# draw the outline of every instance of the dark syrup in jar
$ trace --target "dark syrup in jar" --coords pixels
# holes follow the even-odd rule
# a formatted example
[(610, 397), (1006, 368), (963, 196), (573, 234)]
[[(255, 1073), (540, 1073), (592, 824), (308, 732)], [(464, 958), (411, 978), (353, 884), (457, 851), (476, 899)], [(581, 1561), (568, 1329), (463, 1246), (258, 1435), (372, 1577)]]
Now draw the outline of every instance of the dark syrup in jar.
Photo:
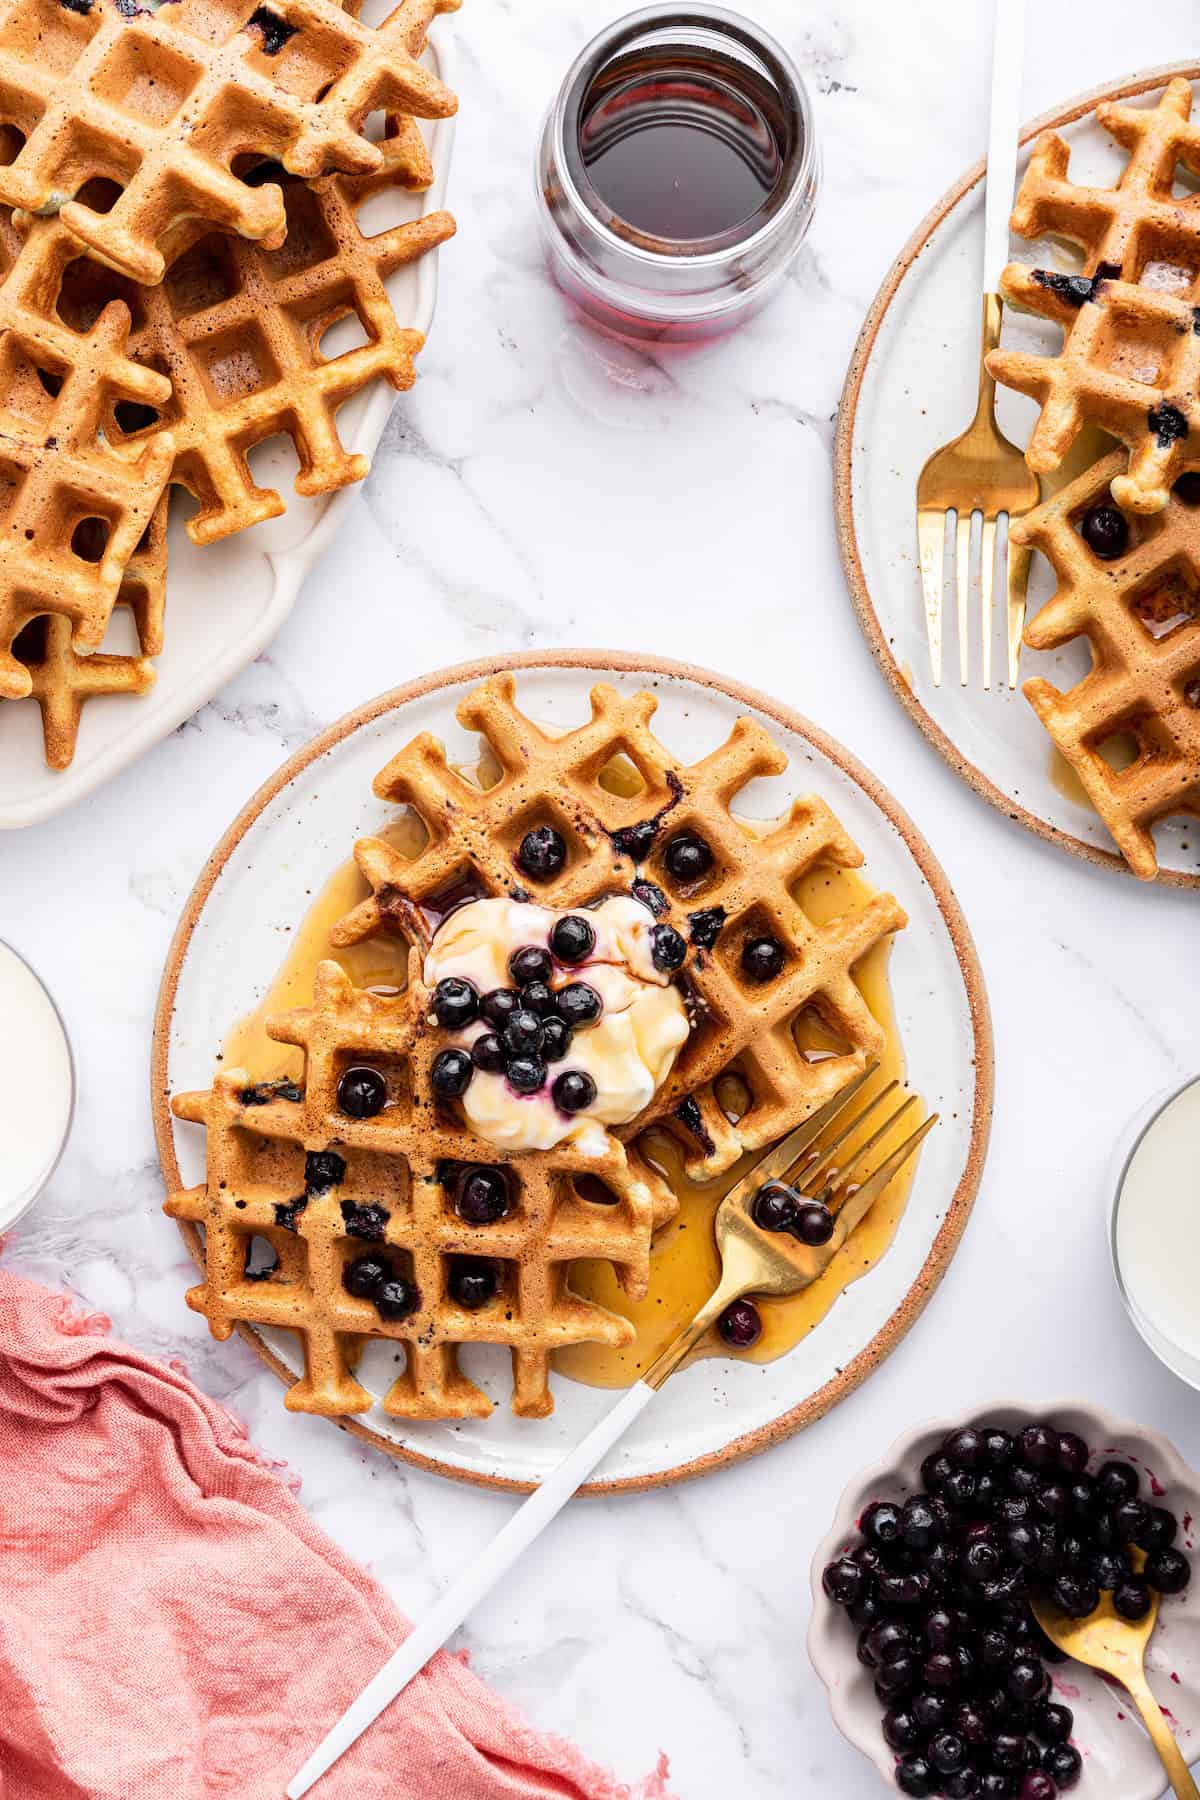
[(578, 149), (587, 178), (602, 204), (635, 233), (662, 246), (750, 235), (778, 186), (789, 147), (790, 122), (778, 90), (767, 77), (734, 55), (708, 47), (656, 45), (635, 48), (616, 58), (596, 76), (581, 106)]

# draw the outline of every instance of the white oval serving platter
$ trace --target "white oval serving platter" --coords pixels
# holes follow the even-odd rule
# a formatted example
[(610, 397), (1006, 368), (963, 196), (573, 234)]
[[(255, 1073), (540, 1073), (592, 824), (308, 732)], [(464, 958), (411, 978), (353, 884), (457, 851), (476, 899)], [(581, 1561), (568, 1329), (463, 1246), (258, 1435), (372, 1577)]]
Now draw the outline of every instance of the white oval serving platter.
[[(851, 593), (868, 640), (893, 690), (916, 722), (956, 771), (1004, 814), (1075, 854), (1118, 871), (1126, 869), (1098, 815), (1057, 774), (1049, 738), (1019, 688), (979, 686), (978, 608), (973, 596), (970, 686), (960, 686), (952, 586), (947, 605), (946, 673), (938, 689), (930, 674), (916, 540), (915, 501), (917, 475), (929, 453), (964, 429), (974, 409), (977, 385), (983, 225), (983, 166), (978, 164), (943, 197), (900, 254), (868, 314), (848, 373), (840, 414), (835, 460), (835, 486), (840, 544)], [(1026, 145), (1047, 126), (1059, 130), (1072, 146), (1071, 179), (1110, 186), (1123, 167), (1123, 156), (1092, 116), (1101, 99), (1153, 100), (1174, 74), (1200, 79), (1200, 66), (1186, 65), (1143, 74), (1080, 97), (1025, 129)], [(1176, 819), (1157, 828), (1161, 882), (1200, 887), (1200, 825)], [(1053, 653), (1022, 652), (1021, 680), (1037, 672), (1066, 688), (1090, 666), (1086, 647), (1075, 643)], [(1001, 388), (997, 416), (1012, 441), (1024, 445), (1037, 412), (1033, 402)], [(1043, 322), (1007, 313), (1004, 343), (1045, 350), (1054, 346), (1058, 334)], [(1065, 247), (1013, 239), (1014, 260), (1066, 267)], [(1049, 597), (1054, 582), (1041, 556), (1034, 557), (1029, 614)], [(1003, 606), (996, 603), (994, 667), (1003, 670)]]
[[(650, 685), (660, 699), (655, 731), (688, 762), (722, 742), (740, 712), (759, 716), (790, 756), (785, 775), (747, 787), (735, 806), (748, 817), (775, 818), (795, 795), (815, 791), (827, 799), (866, 855), (866, 878), (900, 897), (911, 922), (896, 940), (891, 966), (894, 998), (908, 1056), (910, 1083), (943, 1118), (926, 1143), (894, 1245), (871, 1272), (847, 1289), (820, 1327), (790, 1353), (769, 1366), (723, 1359), (702, 1360), (679, 1374), (598, 1472), (596, 1490), (641, 1488), (700, 1473), (764, 1447), (817, 1418), (867, 1376), (915, 1321), (957, 1246), (979, 1183), (990, 1121), (992, 1086), (991, 1032), (986, 996), (970, 936), (946, 879), (921, 836), (878, 782), (838, 745), (777, 702), (702, 671), (613, 652), (551, 652), (450, 669), (383, 696), (340, 722), (294, 757), (255, 797), (216, 848), (185, 910), (165, 971), (155, 1030), (153, 1097), (157, 1139), (168, 1189), (197, 1183), (204, 1174), (204, 1131), (171, 1118), (168, 1095), (210, 1085), (219, 1048), (233, 1023), (261, 1000), (310, 901), (363, 834), (378, 830), (394, 811), (372, 795), (372, 779), (394, 752), (420, 731), (431, 731), (448, 746), (452, 760), (470, 761), (478, 743), (457, 725), (453, 709), (467, 691), (498, 666), (518, 669), (518, 704), (539, 721), (568, 727), (587, 718), (590, 685), (608, 679), (627, 692)], [(555, 1412), (548, 1420), (517, 1420), (508, 1410), (512, 1374), (506, 1351), (476, 1346), (465, 1364), (497, 1404), (491, 1419), (431, 1425), (388, 1418), (379, 1405), (346, 1426), (400, 1457), (456, 1478), (518, 1489), (538, 1481), (614, 1400), (614, 1395), (554, 1376)], [(298, 1366), (294, 1339), (242, 1331), (279, 1373)], [(373, 1383), (369, 1352), (358, 1378), (382, 1393), (391, 1376), (382, 1369)]]
[[(288, 509), (282, 516), (204, 548), (193, 545), (184, 528), (185, 508), (172, 504), (165, 648), (155, 660), (157, 681), (146, 697), (104, 696), (90, 699), (84, 710), (75, 760), (60, 772), (45, 766), (39, 708), (34, 700), (0, 704), (0, 829), (25, 827), (57, 815), (106, 782), (185, 721), (265, 649), (291, 611), (306, 575), (338, 529), (358, 490), (355, 486), (330, 495), (304, 498), (292, 491), (297, 461), (290, 439), (277, 436), (254, 449), (249, 459), (257, 481), (281, 493)], [(374, 233), (444, 206), (454, 132), (452, 118), (420, 123), (430, 150), (435, 178), (426, 193), (395, 192), (369, 200), (363, 210), (364, 227)], [(434, 317), (439, 253), (436, 249), (388, 278), (388, 290), (400, 321), (428, 335)], [(379, 441), (397, 396), (387, 384), (378, 380), (348, 401), (338, 414), (338, 431), (348, 452), (370, 455)], [(136, 650), (131, 623), (118, 612), (104, 647), (120, 654)], [(452, 60), (443, 37), (422, 59), (449, 85), (454, 86)], [(337, 354), (337, 331), (354, 327), (349, 319), (326, 335), (327, 354)]]

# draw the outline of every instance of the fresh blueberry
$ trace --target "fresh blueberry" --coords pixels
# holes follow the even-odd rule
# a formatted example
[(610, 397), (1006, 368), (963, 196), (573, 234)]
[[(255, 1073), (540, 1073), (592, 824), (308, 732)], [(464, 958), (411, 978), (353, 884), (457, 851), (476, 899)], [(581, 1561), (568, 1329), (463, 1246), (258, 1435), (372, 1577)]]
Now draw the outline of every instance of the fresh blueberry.
[(537, 1092), (544, 1086), (546, 1078), (546, 1067), (540, 1057), (531, 1054), (514, 1056), (509, 1059), (506, 1066), (507, 1081), (517, 1093), (528, 1094)]
[(1047, 1470), (1056, 1465), (1058, 1457), (1058, 1434), (1049, 1427), (1041, 1424), (1030, 1424), (1021, 1432), (1019, 1440), (1020, 1453), (1028, 1467), (1039, 1471)]
[(1085, 542), (1095, 555), (1105, 560), (1114, 559), (1124, 554), (1129, 544), (1129, 524), (1124, 514), (1113, 505), (1096, 505), (1088, 510), (1081, 521), (1080, 530)]
[(1098, 1586), (1103, 1590), (1112, 1591), (1118, 1588), (1132, 1573), (1128, 1554), (1118, 1550), (1101, 1550), (1093, 1557), (1090, 1571)]
[(1031, 1656), (1022, 1656), (1015, 1659), (1008, 1670), (1006, 1683), (1009, 1694), (1019, 1705), (1029, 1705), (1044, 1698), (1048, 1684), (1048, 1678), (1040, 1660)]
[(484, 996), (480, 1004), (480, 1012), (483, 1018), (500, 1031), (511, 1016), (521, 1005), (520, 996), (514, 989), (495, 989)]
[(1055, 1602), (1068, 1617), (1079, 1618), (1089, 1616), (1099, 1604), (1099, 1590), (1095, 1582), (1087, 1577), (1069, 1572), (1058, 1576), (1053, 1585), (1053, 1595)]
[(486, 1073), (499, 1073), (505, 1067), (505, 1056), (501, 1039), (493, 1032), (486, 1032), (476, 1039), (471, 1048), (471, 1057), (476, 1068)]
[(569, 1069), (557, 1077), (552, 1086), (552, 1096), (555, 1104), (561, 1112), (571, 1115), (582, 1111), (595, 1101), (597, 1093), (596, 1083), (587, 1072)]
[(937, 1514), (925, 1496), (911, 1496), (903, 1505), (901, 1519), (901, 1539), (909, 1550), (920, 1553), (930, 1550), (942, 1535), (942, 1526)]
[(597, 990), (585, 982), (573, 982), (557, 991), (556, 1000), (558, 1015), (568, 1027), (574, 1030), (594, 1024), (602, 1015), (603, 1003)]
[(501, 1034), (501, 1040), (507, 1057), (519, 1057), (539, 1053), (543, 1040), (543, 1026), (540, 1017), (535, 1013), (523, 1007), (511, 1015)]
[(867, 1571), (850, 1557), (842, 1557), (827, 1565), (823, 1572), (822, 1583), (825, 1594), (838, 1605), (847, 1606), (859, 1598), (865, 1590), (869, 1577)]
[(867, 1543), (883, 1551), (901, 1542), (901, 1508), (889, 1501), (878, 1501), (868, 1506), (861, 1517), (860, 1529)]
[(932, 1737), (929, 1744), (929, 1759), (940, 1775), (951, 1775), (959, 1771), (967, 1761), (967, 1747), (961, 1736), (953, 1731), (941, 1731)]
[(466, 980), (456, 977), (446, 977), (439, 981), (434, 990), (432, 1003), (435, 1016), (439, 1025), (448, 1030), (459, 1030), (473, 1021), (478, 1014), (479, 1004), (479, 994), (473, 984)]
[(551, 826), (542, 826), (528, 832), (523, 838), (515, 860), (522, 871), (533, 879), (541, 881), (552, 879), (562, 870), (566, 860), (566, 844), (561, 835)]
[(986, 1467), (993, 1470), (1003, 1470), (1010, 1467), (1015, 1453), (1015, 1443), (1010, 1433), (995, 1427), (988, 1427), (982, 1433), (982, 1448), (983, 1460)]
[(936, 1792), (935, 1783), (937, 1778), (931, 1763), (921, 1754), (906, 1754), (896, 1765), (896, 1784), (902, 1793), (916, 1800), (925, 1800)]
[(1064, 1743), (1070, 1738), (1074, 1724), (1073, 1714), (1069, 1708), (1055, 1702), (1046, 1702), (1037, 1709), (1034, 1716), (1034, 1728), (1038, 1737), (1047, 1744)]
[(419, 1307), (419, 1296), (414, 1284), (394, 1274), (381, 1283), (375, 1295), (375, 1303), (382, 1319), (391, 1322), (397, 1322), (411, 1315)]
[(1146, 1617), (1152, 1605), (1152, 1593), (1147, 1581), (1139, 1577), (1127, 1576), (1117, 1583), (1113, 1590), (1113, 1606), (1119, 1616), (1131, 1622), (1138, 1622)]
[(338, 1083), (337, 1095), (339, 1108), (352, 1118), (363, 1119), (377, 1115), (387, 1102), (387, 1086), (385, 1078), (375, 1069), (364, 1066), (355, 1066), (346, 1070)]
[(583, 962), (593, 951), (596, 941), (596, 934), (592, 925), (585, 917), (572, 914), (557, 920), (552, 931), (550, 942), (554, 957), (562, 964), (573, 965)]
[(754, 1222), (763, 1230), (774, 1233), (788, 1231), (794, 1228), (798, 1208), (796, 1195), (791, 1189), (778, 1183), (768, 1183), (759, 1192), (754, 1204), (753, 1213)]
[(660, 924), (654, 927), (651, 934), (651, 955), (654, 966), (662, 972), (670, 973), (682, 966), (687, 954), (687, 946), (683, 936), (670, 925)]
[(439, 1053), (431, 1068), (431, 1084), (434, 1092), (439, 1098), (459, 1098), (466, 1091), (473, 1073), (472, 1057), (467, 1051), (459, 1049), (448, 1049)]
[(1111, 1459), (1101, 1467), (1096, 1478), (1097, 1494), (1101, 1502), (1108, 1507), (1113, 1507), (1136, 1497), (1140, 1481), (1136, 1472), (1129, 1464)]
[(915, 1748), (920, 1743), (923, 1736), (922, 1728), (908, 1705), (900, 1704), (885, 1713), (883, 1721), (883, 1735), (890, 1748), (899, 1753)]
[(718, 1331), (724, 1342), (733, 1349), (746, 1349), (752, 1347), (762, 1334), (762, 1321), (757, 1309), (750, 1301), (743, 1299), (734, 1302), (723, 1312), (718, 1322)]
[(1173, 1514), (1161, 1507), (1149, 1507), (1141, 1530), (1134, 1540), (1138, 1547), (1148, 1552), (1169, 1548), (1175, 1541), (1178, 1531), (1178, 1522)]
[(363, 1256), (347, 1264), (343, 1271), (343, 1286), (352, 1296), (362, 1299), (373, 1299), (390, 1274), (389, 1266), (383, 1259), (373, 1256)]
[(1083, 1474), (1089, 1459), (1089, 1451), (1086, 1442), (1077, 1434), (1066, 1432), (1058, 1435), (1058, 1465), (1066, 1472), (1073, 1475)]
[(712, 851), (706, 842), (693, 832), (680, 832), (669, 841), (664, 852), (663, 862), (673, 880), (682, 885), (693, 884), (703, 879), (713, 867), (714, 860)]
[(519, 988), (531, 983), (548, 983), (553, 973), (553, 961), (548, 951), (538, 946), (525, 946), (514, 951), (509, 960), (508, 972)]
[(508, 1187), (503, 1173), (498, 1169), (485, 1166), (473, 1166), (466, 1169), (459, 1178), (455, 1204), (459, 1216), (467, 1223), (478, 1226), (490, 1225), (508, 1214), (510, 1204)]
[(521, 1010), (534, 1012), (539, 1018), (545, 1019), (555, 1013), (555, 996), (548, 984), (542, 981), (536, 981), (525, 984), (521, 992)]
[(451, 1299), (466, 1310), (474, 1311), (488, 1304), (496, 1295), (499, 1285), (498, 1273), (494, 1264), (484, 1259), (472, 1258), (458, 1258), (453, 1265), (448, 1284)]
[(542, 1058), (548, 1063), (561, 1061), (569, 1051), (573, 1035), (570, 1029), (560, 1017), (556, 1016), (542, 1019)]
[(743, 946), (741, 954), (741, 966), (746, 975), (755, 982), (764, 983), (773, 979), (780, 974), (785, 964), (785, 953), (783, 945), (774, 936), (764, 935), (747, 939)]
[(810, 1201), (799, 1207), (794, 1228), (797, 1236), (805, 1244), (811, 1247), (819, 1247), (828, 1243), (834, 1234), (835, 1220), (828, 1207), (820, 1201)]
[(960, 1469), (973, 1470), (981, 1465), (984, 1453), (983, 1435), (975, 1428), (965, 1427), (952, 1432), (944, 1440), (943, 1451), (953, 1464)]
[(941, 1692), (925, 1690), (916, 1695), (912, 1702), (913, 1713), (923, 1731), (931, 1732), (949, 1724), (955, 1715), (955, 1705)]
[(1082, 1768), (1082, 1760), (1079, 1752), (1071, 1744), (1057, 1743), (1048, 1746), (1043, 1752), (1042, 1765), (1044, 1773), (1062, 1790), (1070, 1789), (1079, 1779)]
[(1144, 1571), (1145, 1579), (1162, 1595), (1174, 1595), (1180, 1593), (1188, 1586), (1190, 1579), (1190, 1566), (1186, 1557), (1172, 1547), (1151, 1552), (1147, 1559)]
[(865, 1665), (874, 1669), (910, 1654), (912, 1647), (912, 1636), (907, 1626), (901, 1621), (889, 1619), (880, 1622), (865, 1633), (860, 1648), (860, 1659)]

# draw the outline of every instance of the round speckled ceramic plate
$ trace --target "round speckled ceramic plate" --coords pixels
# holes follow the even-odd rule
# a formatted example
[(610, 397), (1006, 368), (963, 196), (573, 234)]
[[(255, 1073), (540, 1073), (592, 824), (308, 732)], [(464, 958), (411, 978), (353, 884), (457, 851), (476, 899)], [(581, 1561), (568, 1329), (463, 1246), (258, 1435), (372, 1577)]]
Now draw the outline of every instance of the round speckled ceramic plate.
[[(926, 1142), (907, 1207), (891, 1248), (872, 1271), (845, 1291), (823, 1323), (789, 1354), (766, 1366), (716, 1358), (683, 1370), (600, 1470), (596, 1490), (642, 1488), (697, 1474), (765, 1447), (822, 1415), (875, 1368), (914, 1322), (957, 1247), (978, 1186), (990, 1123), (993, 1055), (987, 1001), (973, 945), (947, 880), (923, 839), (881, 785), (837, 744), (784, 706), (700, 670), (612, 653), (565, 652), (505, 658), (518, 671), (518, 702), (533, 718), (568, 727), (588, 717), (587, 689), (600, 678), (632, 691), (650, 685), (659, 698), (656, 732), (686, 761), (696, 760), (722, 741), (741, 712), (761, 718), (790, 756), (786, 774), (744, 789), (735, 809), (750, 817), (773, 819), (798, 794), (816, 791), (828, 801), (865, 854), (867, 879), (898, 896), (910, 917), (891, 957), (892, 988), (912, 1084), (944, 1121)], [(453, 716), (461, 696), (498, 664), (461, 666), (415, 682), (352, 713), (299, 753), (254, 797), (214, 852), (186, 908), (166, 967), (156, 1023), (152, 1090), (158, 1143), (168, 1189), (203, 1180), (204, 1132), (171, 1118), (168, 1094), (209, 1086), (215, 1055), (233, 1022), (257, 1004), (278, 969), (288, 931), (358, 837), (381, 828), (391, 810), (370, 791), (374, 775), (417, 732), (432, 731), (463, 762), (478, 749)], [(432, 1425), (389, 1418), (379, 1405), (346, 1426), (390, 1452), (455, 1478), (520, 1489), (538, 1481), (612, 1402), (612, 1395), (554, 1376), (555, 1414), (542, 1422), (514, 1418), (509, 1410), (510, 1368), (506, 1351), (474, 1346), (463, 1365), (498, 1404), (489, 1420)], [(286, 1335), (245, 1329), (243, 1335), (278, 1373), (299, 1367), (297, 1344)], [(374, 1392), (384, 1392), (393, 1367), (372, 1376), (370, 1351), (358, 1377)]]
[[(939, 689), (930, 676), (916, 539), (915, 498), (917, 476), (928, 455), (964, 428), (974, 408), (978, 375), (978, 327), (983, 227), (983, 167), (980, 163), (945, 195), (904, 248), (868, 314), (848, 373), (839, 420), (835, 473), (839, 539), (851, 593), (869, 643), (898, 699), (957, 773), (1007, 816), (1080, 857), (1115, 870), (1126, 869), (1099, 817), (1056, 769), (1050, 741), (1019, 689), (978, 686), (979, 645), (972, 639), (972, 686), (959, 686), (952, 592), (947, 603), (947, 673)], [(1122, 154), (1093, 119), (1094, 107), (1103, 99), (1153, 100), (1172, 75), (1200, 78), (1200, 67), (1189, 65), (1146, 73), (1080, 98), (1026, 128), (1026, 141), (1048, 126), (1060, 130), (1072, 147), (1071, 179), (1110, 185), (1123, 167)], [(1200, 827), (1177, 819), (1157, 827), (1160, 882), (1200, 888)], [(1052, 653), (1022, 652), (1022, 678), (1037, 673), (1067, 688), (1090, 666), (1086, 646), (1077, 642)], [(1036, 413), (1035, 403), (1002, 388), (997, 411), (1006, 434), (1024, 445)], [(1006, 315), (1004, 343), (1045, 351), (1059, 335), (1040, 321)], [(1054, 580), (1038, 555), (1030, 584), (1030, 614), (1050, 596)], [(1014, 259), (1055, 261), (1057, 249), (1013, 239)], [(996, 604), (995, 667), (1002, 668), (1002, 605)]]

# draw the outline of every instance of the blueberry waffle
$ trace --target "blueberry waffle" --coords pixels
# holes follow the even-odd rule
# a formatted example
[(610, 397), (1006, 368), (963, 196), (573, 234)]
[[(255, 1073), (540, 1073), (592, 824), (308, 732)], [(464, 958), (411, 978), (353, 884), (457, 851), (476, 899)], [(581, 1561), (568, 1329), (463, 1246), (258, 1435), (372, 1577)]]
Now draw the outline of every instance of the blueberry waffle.
[[(438, 922), (465, 898), (508, 895), (558, 909), (586, 907), (614, 893), (631, 892), (654, 914), (654, 963), (672, 974), (684, 993), (693, 1026), (674, 1067), (646, 1109), (619, 1134), (630, 1141), (650, 1123), (662, 1123), (682, 1141), (692, 1179), (707, 1179), (785, 1134), (827, 1101), (883, 1047), (883, 1033), (854, 982), (853, 968), (872, 946), (907, 922), (894, 898), (877, 894), (863, 910), (816, 926), (796, 899), (797, 884), (813, 867), (858, 868), (863, 859), (826, 804), (816, 797), (797, 800), (784, 818), (757, 831), (733, 814), (733, 802), (749, 781), (785, 771), (788, 759), (759, 722), (741, 717), (726, 742), (694, 766), (679, 763), (649, 730), (657, 699), (647, 692), (624, 696), (605, 683), (592, 689), (590, 721), (557, 736), (518, 711), (512, 674), (494, 676), (461, 702), (456, 717), (485, 741), (500, 770), (494, 785), (483, 787), (452, 767), (440, 742), (424, 733), (395, 756), (375, 781), (375, 793), (418, 814), (429, 840), (413, 859), (378, 839), (363, 839), (355, 855), (372, 892), (330, 935), (336, 945), (350, 945), (379, 932), (397, 933), (425, 949)], [(839, 1047), (815, 1060), (797, 1042), (798, 1026), (815, 1013)], [(611, 764), (622, 757), (637, 770), (639, 792), (616, 793), (605, 778)], [(727, 1075), (747, 1097), (731, 1119)]]
[(167, 431), (142, 446), (121, 448), (106, 441), (101, 423), (113, 402), (163, 407), (170, 392), (165, 376), (132, 362), (126, 353), (130, 316), (120, 301), (107, 306), (85, 333), (74, 332), (21, 297), (0, 308), (0, 619), (0, 698), (21, 698), (33, 692), (32, 673), (14, 653), (13, 644), (32, 621), (44, 616), (66, 620), (75, 649), (88, 652), (100, 647), (129, 564), (151, 522), (173, 462), (175, 445)]
[(432, 1100), (431, 1067), (439, 1048), (417, 954), (411, 955), (409, 987), (390, 996), (357, 989), (333, 961), (319, 964), (312, 1006), (269, 1019), (269, 1035), (304, 1050), (304, 1079), (253, 1087), (236, 1071), (222, 1072), (210, 1092), (176, 1096), (175, 1115), (207, 1125), (207, 1182), (167, 1200), (167, 1213), (203, 1231), (204, 1282), (187, 1296), (221, 1340), (241, 1324), (294, 1331), (302, 1342), (305, 1370), (286, 1395), (289, 1409), (331, 1416), (363, 1413), (374, 1401), (355, 1372), (367, 1344), (378, 1339), (404, 1353), (405, 1365), (381, 1402), (387, 1414), (416, 1419), (486, 1417), (493, 1403), (459, 1367), (459, 1350), (475, 1344), (505, 1345), (512, 1354), (514, 1413), (539, 1418), (553, 1410), (548, 1377), (552, 1352), (571, 1344), (631, 1342), (634, 1327), (571, 1293), (569, 1266), (580, 1259), (608, 1261), (633, 1296), (647, 1290), (651, 1234), (676, 1208), (667, 1184), (611, 1136), (598, 1156), (564, 1142), (551, 1151), (510, 1154), (478, 1139)]
[[(0, 0), (0, 122), (21, 135), (16, 155), (0, 171), (0, 201), (38, 215), (58, 214), (69, 233), (97, 258), (136, 281), (156, 285), (197, 221), (278, 250), (286, 235), (285, 204), (277, 184), (252, 185), (244, 177), (267, 158), (294, 174), (312, 179), (330, 170), (369, 175), (382, 169), (385, 153), (363, 133), (373, 111), (429, 118), (453, 114), (455, 97), (417, 61), (431, 17), (456, 5), (458, 0), (403, 0), (374, 30), (333, 0), (183, 0), (151, 10), (114, 0)], [(103, 210), (80, 191), (97, 179), (117, 186), (116, 198)]]
[(1200, 176), (1200, 127), (1191, 121), (1192, 91), (1188, 81), (1176, 77), (1153, 108), (1107, 103), (1097, 109), (1096, 119), (1130, 155), (1113, 189), (1075, 184), (1068, 176), (1070, 148), (1054, 131), (1037, 141), (1017, 197), (1011, 226), (1026, 239), (1054, 236), (1079, 247), (1085, 260), (1078, 274), (1011, 264), (1002, 277), (1002, 290), (1012, 305), (1054, 321), (1064, 334), (1056, 356), (1000, 348), (987, 357), (988, 368), (998, 380), (1035, 399), (1042, 408), (1026, 452), (1030, 468), (1041, 474), (1056, 469), (1086, 423), (1100, 426), (1127, 446), (1130, 458), (1113, 479), (1114, 498), (1129, 512), (1152, 513), (1165, 507), (1172, 483), (1181, 472), (1200, 466), (1200, 195), (1174, 193), (1178, 171)]
[(156, 676), (151, 658), (162, 650), (167, 556), (167, 496), (163, 497), (123, 577), (116, 605), (131, 612), (138, 637), (138, 655), (100, 653), (81, 656), (73, 647), (70, 620), (62, 615), (42, 615), (26, 626), (13, 645), (16, 658), (29, 672), (32, 685), (31, 697), (41, 709), (46, 762), (52, 769), (65, 769), (74, 760), (84, 705), (91, 699), (106, 695), (140, 696), (150, 690)]
[[(1027, 682), (1023, 690), (1060, 752), (1071, 765), (1130, 867), (1143, 879), (1153, 879), (1158, 867), (1153, 826), (1172, 815), (1200, 815), (1200, 474), (1183, 475), (1161, 513), (1128, 517), (1112, 505), (1108, 488), (1125, 460), (1118, 450), (1012, 527), (1013, 539), (1043, 551), (1059, 579), (1054, 597), (1027, 626), (1024, 640), (1033, 649), (1052, 650), (1081, 637), (1091, 646), (1092, 667), (1065, 692), (1041, 677)], [(1130, 765), (1116, 769), (1103, 753), (1117, 739), (1132, 743), (1135, 753)]]
[[(130, 405), (125, 394), (115, 394), (101, 421), (108, 442), (135, 452), (168, 430), (175, 448), (171, 479), (190, 490), (200, 505), (186, 526), (193, 541), (204, 545), (285, 511), (282, 497), (256, 484), (246, 457), (257, 444), (283, 433), (291, 437), (299, 458), (295, 489), (304, 496), (327, 492), (365, 478), (370, 460), (343, 450), (335, 417), (342, 403), (379, 377), (399, 391), (411, 387), (422, 334), (399, 326), (385, 284), (388, 276), (453, 235), (451, 215), (439, 211), (368, 236), (357, 223), (361, 208), (382, 191), (425, 188), (431, 178), (427, 154), (411, 120), (396, 120), (381, 147), (388, 153), (382, 170), (366, 176), (327, 176), (307, 184), (278, 171), (289, 227), (285, 245), (274, 251), (200, 228), (159, 286), (143, 288), (82, 256), (60, 220), (26, 221), (22, 229), (0, 214), (0, 328), (17, 308), (70, 342), (92, 330), (105, 305), (120, 299), (133, 318), (126, 356), (162, 384), (153, 404)], [(321, 341), (340, 320), (356, 318), (363, 341), (339, 353), (324, 354)]]

